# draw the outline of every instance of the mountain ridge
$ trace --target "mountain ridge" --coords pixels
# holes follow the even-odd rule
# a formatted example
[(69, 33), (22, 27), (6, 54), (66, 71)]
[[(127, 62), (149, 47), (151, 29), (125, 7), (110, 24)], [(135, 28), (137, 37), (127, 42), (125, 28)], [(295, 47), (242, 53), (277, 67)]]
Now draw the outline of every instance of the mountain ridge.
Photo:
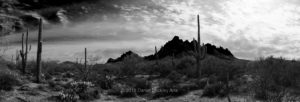
[[(167, 42), (158, 50), (157, 54), (154, 54), (156, 53), (146, 56), (142, 57), (143, 59), (152, 61), (150, 60), (161, 59), (170, 56), (178, 56), (182, 54), (186, 54), (190, 55), (193, 53), (195, 46), (194, 48), (194, 43), (198, 43), (195, 40), (191, 41), (186, 40), (184, 41), (177, 36), (174, 36), (173, 39)], [(212, 44), (208, 43), (207, 44), (203, 45), (207, 47), (207, 54), (210, 55), (220, 58), (225, 59), (236, 59), (235, 57), (228, 48), (223, 48), (222, 46), (218, 47)], [(111, 58), (108, 59), (107, 63), (114, 63), (122, 61), (128, 56), (135, 55), (133, 56), (140, 57), (139, 55), (131, 51), (129, 51), (123, 54), (119, 57), (115, 59)]]

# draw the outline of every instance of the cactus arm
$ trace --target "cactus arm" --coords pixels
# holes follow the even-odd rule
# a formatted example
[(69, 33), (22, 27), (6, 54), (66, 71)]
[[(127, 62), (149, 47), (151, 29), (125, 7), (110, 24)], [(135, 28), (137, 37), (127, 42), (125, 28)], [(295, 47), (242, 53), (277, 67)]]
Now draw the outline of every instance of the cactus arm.
[(200, 47), (201, 51), (200, 56), (200, 60), (201, 60), (205, 59), (207, 51), (207, 47), (203, 44), (201, 48)]

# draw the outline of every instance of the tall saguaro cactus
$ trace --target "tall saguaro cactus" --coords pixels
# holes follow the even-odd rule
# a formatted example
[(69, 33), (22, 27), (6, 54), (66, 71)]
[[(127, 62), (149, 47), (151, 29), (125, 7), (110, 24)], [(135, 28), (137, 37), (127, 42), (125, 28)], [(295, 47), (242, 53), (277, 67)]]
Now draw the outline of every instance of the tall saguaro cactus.
[[(27, 30), (25, 39), (24, 36), (24, 32), (22, 35), (22, 49), (20, 50), (20, 54), (22, 61), (22, 71), (24, 75), (26, 73), (26, 69), (27, 63), (28, 53), (31, 49), (30, 48), (32, 47), (28, 48), (28, 28)], [(25, 50), (24, 47), (24, 38), (25, 40)]]
[(39, 26), (38, 37), (37, 52), (37, 57), (36, 72), (36, 82), (39, 83), (40, 82), (41, 74), (41, 60), (42, 54), (41, 56), (42, 52), (42, 19), (40, 19), (39, 22)]
[(84, 51), (84, 68), (81, 68), (81, 70), (83, 74), (83, 80), (87, 80), (87, 75), (88, 77), (89, 71), (87, 65), (87, 48), (85, 48)]
[(201, 40), (200, 35), (201, 37), (200, 32), (200, 22), (199, 15), (197, 15), (197, 22), (198, 26), (197, 24), (198, 29), (197, 38), (197, 42), (194, 41), (194, 45), (196, 54), (196, 62), (197, 60), (196, 64), (196, 68), (197, 66), (196, 71), (196, 75), (197, 77), (201, 77), (202, 71), (201, 73), (201, 69), (200, 66), (201, 68), (200, 61), (203, 60), (206, 56), (207, 49), (206, 46), (203, 44), (201, 47)]
[(85, 48), (85, 54), (84, 52), (85, 58), (84, 65), (85, 71), (87, 68), (87, 48)]

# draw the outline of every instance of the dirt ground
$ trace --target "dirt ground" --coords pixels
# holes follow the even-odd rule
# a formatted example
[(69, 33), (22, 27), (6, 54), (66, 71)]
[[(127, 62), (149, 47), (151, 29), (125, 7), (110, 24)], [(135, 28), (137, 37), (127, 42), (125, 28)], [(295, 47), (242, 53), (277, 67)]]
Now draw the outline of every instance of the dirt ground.
[[(54, 92), (47, 88), (46, 84), (41, 84), (29, 83), (22, 86), (16, 87), (13, 91), (5, 92), (4, 91), (0, 92), (0, 101), (3, 102), (55, 102), (55, 101), (52, 96), (56, 96), (60, 93), (58, 92)], [(118, 98), (115, 96), (106, 95), (102, 93), (100, 99), (91, 101), (78, 101), (81, 102), (228, 102), (226, 98), (208, 98), (200, 97), (202, 93), (202, 90), (197, 90), (195, 91), (190, 92), (187, 94), (182, 96), (176, 97), (166, 97), (152, 100), (141, 97), (129, 98)], [(231, 98), (232, 102), (259, 102), (253, 100), (249, 97), (237, 96), (231, 96)]]

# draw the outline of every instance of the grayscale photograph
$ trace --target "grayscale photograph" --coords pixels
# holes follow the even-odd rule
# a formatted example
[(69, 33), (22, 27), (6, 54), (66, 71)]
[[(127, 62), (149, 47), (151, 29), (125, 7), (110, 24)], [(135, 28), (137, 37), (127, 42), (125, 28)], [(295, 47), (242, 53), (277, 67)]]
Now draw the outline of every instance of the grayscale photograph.
[(300, 0), (0, 0), (0, 102), (300, 102)]

